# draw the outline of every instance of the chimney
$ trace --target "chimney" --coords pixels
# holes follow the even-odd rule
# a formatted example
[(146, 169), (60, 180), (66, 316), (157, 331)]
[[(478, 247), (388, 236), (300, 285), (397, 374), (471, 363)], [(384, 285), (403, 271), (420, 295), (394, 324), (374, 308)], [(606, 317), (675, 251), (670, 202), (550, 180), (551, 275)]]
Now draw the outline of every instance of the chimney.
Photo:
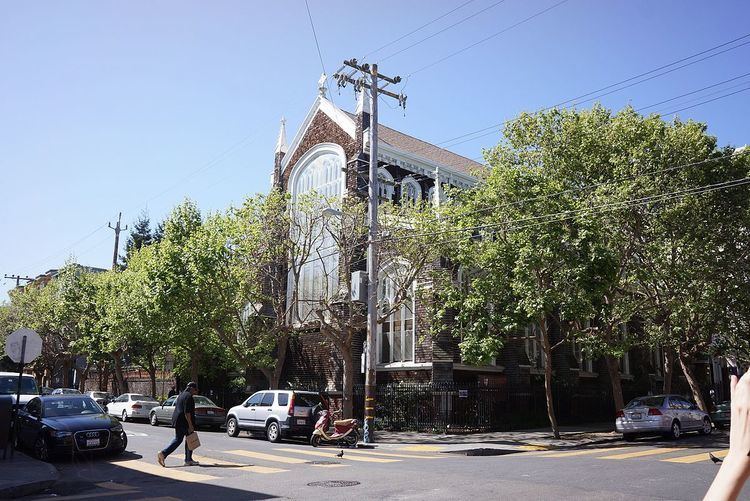
[(282, 117), (280, 125), (280, 128), (274, 155), (274, 169), (272, 181), (272, 187), (282, 190), (283, 188), (283, 175), (281, 167), (282, 161), (288, 150), (288, 146), (286, 142), (286, 133), (285, 126), (286, 120)]

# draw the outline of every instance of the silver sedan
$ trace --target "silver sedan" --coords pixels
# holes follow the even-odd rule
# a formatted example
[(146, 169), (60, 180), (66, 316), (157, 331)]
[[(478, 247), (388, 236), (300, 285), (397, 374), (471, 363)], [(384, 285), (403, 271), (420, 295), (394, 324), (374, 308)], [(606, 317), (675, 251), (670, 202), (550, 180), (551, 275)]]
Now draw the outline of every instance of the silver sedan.
[(634, 399), (626, 405), (623, 410), (618, 411), (615, 424), (617, 432), (622, 433), (625, 440), (632, 440), (637, 436), (643, 434), (662, 434), (673, 439), (679, 438), (682, 433), (689, 431), (697, 431), (702, 434), (710, 434), (712, 430), (712, 424), (709, 415), (701, 410), (694, 404), (678, 395), (659, 395), (639, 397)]

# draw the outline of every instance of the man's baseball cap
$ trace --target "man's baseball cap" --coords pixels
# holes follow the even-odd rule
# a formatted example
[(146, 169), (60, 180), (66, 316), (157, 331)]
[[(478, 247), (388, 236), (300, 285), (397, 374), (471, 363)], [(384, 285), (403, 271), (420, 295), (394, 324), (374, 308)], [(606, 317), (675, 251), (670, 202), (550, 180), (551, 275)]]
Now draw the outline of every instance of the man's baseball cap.
[(186, 389), (193, 389), (198, 390), (198, 386), (196, 382), (189, 382), (186, 387)]

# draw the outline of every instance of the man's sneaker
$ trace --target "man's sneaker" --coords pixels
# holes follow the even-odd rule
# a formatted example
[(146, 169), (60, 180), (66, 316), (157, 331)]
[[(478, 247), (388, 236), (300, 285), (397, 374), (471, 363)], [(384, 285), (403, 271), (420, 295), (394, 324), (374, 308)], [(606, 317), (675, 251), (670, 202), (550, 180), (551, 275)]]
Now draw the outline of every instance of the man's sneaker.
[(186, 466), (198, 466), (200, 463), (197, 461), (191, 460), (189, 461), (185, 461), (184, 464)]
[(165, 457), (163, 453), (163, 452), (160, 451), (157, 455), (157, 462), (163, 467), (165, 467)]

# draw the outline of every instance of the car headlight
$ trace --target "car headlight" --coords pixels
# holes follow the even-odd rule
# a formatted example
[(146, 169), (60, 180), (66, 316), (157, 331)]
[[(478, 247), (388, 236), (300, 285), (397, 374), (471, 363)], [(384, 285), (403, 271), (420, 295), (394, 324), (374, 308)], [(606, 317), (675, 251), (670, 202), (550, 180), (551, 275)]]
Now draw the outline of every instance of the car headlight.
[(52, 436), (56, 438), (63, 438), (72, 436), (72, 432), (66, 431), (61, 431), (53, 430), (51, 433)]
[(110, 431), (115, 433), (119, 433), (123, 431), (123, 427), (119, 424), (111, 428)]

